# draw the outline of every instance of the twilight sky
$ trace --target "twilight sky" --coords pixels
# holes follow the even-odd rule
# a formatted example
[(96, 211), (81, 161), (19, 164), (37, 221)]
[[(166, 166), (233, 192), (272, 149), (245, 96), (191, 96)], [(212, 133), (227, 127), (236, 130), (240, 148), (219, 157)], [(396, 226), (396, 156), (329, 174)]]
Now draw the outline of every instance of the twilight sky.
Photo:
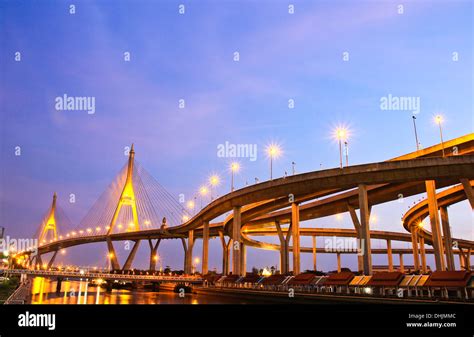
[[(422, 147), (439, 143), (439, 133), (432, 116), (441, 112), (444, 117), (444, 139), (451, 139), (473, 131), (473, 3), (468, 1), (215, 1), (75, 1), (75, 14), (70, 13), (69, 1), (0, 1), (0, 224), (13, 237), (29, 237), (37, 229), (55, 190), (62, 208), (74, 224), (78, 223), (126, 162), (123, 148), (135, 142), (136, 158), (177, 200), (180, 193), (191, 199), (212, 173), (218, 173), (223, 181), (217, 192), (221, 195), (230, 190), (229, 158), (217, 157), (217, 146), (227, 141), (234, 144), (257, 144), (258, 159), (239, 158), (242, 169), (236, 178), (236, 187), (269, 178), (269, 163), (264, 151), (266, 145), (275, 141), (283, 148), (283, 156), (274, 162), (274, 177), (290, 173), (293, 160), (299, 173), (339, 165), (338, 145), (331, 138), (335, 126), (344, 125), (350, 129), (349, 160), (351, 164), (381, 161), (415, 150), (411, 110), (381, 110), (380, 99), (388, 96), (420, 98), (420, 111), (417, 115), (417, 129)], [(373, 228), (401, 231), (400, 218), (417, 196), (401, 204), (396, 202), (377, 206), (372, 210), (378, 217)], [(72, 248), (59, 261), (103, 266), (105, 262), (105, 243), (86, 248)], [(472, 213), (466, 201), (450, 208), (453, 235), (474, 239)], [(64, 95), (95, 98), (95, 113), (56, 110), (55, 99)], [(170, 240), (159, 246), (164, 265), (182, 268), (183, 254), (180, 241)], [(248, 249), (248, 268), (278, 264), (278, 253)], [(350, 218), (345, 213), (341, 218), (331, 217), (310, 221), (303, 225), (351, 228)], [(210, 269), (221, 266), (220, 240), (211, 240)], [(335, 269), (335, 257), (329, 255), (318, 260), (320, 270)], [(138, 258), (138, 267), (146, 264), (147, 244), (143, 243)], [(343, 264), (354, 268), (356, 257), (343, 257)], [(312, 257), (304, 255), (302, 269), (310, 268)], [(376, 257), (374, 264), (386, 264), (385, 258)], [(288, 13), (288, 3), (295, 4), (294, 14)], [(185, 3), (185, 14), (178, 13), (180, 3)], [(201, 253), (200, 241), (195, 246), (195, 256)], [(76, 203), (69, 203), (70, 193), (76, 194)], [(384, 247), (384, 243), (374, 243), (375, 248)], [(289, 100), (294, 100), (294, 108), (289, 108)], [(184, 100), (184, 108), (179, 107), (180, 100)]]

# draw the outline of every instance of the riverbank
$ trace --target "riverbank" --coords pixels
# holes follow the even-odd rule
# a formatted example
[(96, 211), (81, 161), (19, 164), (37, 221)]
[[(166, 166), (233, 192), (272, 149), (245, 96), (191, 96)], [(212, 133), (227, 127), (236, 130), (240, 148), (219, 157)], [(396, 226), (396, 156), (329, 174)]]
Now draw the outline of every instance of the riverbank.
[(253, 303), (264, 304), (274, 303), (275, 304), (356, 304), (392, 304), (396, 305), (415, 304), (469, 304), (474, 305), (472, 302), (443, 301), (424, 299), (393, 298), (353, 296), (332, 293), (328, 294), (300, 293), (296, 291), (292, 297), (287, 292), (265, 291), (249, 289), (235, 288), (201, 287), (195, 287), (192, 292), (198, 295), (214, 296), (216, 297), (239, 298), (242, 300), (252, 300)]

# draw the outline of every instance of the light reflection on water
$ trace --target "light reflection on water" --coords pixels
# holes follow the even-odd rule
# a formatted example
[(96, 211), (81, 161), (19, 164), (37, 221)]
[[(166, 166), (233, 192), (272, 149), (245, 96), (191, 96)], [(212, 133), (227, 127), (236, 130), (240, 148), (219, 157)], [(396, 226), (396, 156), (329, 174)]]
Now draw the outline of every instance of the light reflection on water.
[(32, 285), (32, 290), (31, 303), (34, 304), (243, 304), (247, 302), (242, 299), (207, 295), (187, 294), (181, 298), (178, 294), (171, 291), (166, 291), (156, 292), (140, 290), (114, 289), (110, 292), (106, 292), (105, 288), (87, 285), (85, 281), (73, 281), (63, 280), (61, 286), (61, 291), (56, 293), (57, 281), (42, 277), (34, 277)]

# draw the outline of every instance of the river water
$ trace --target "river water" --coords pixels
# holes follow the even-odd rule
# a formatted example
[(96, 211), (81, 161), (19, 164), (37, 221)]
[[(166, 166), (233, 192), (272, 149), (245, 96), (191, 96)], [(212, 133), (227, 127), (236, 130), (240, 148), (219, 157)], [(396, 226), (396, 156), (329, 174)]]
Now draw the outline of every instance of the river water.
[(63, 280), (61, 286), (61, 290), (58, 294), (56, 291), (57, 282), (44, 277), (36, 277), (32, 279), (31, 304), (244, 304), (249, 303), (249, 300), (244, 300), (237, 297), (225, 297), (208, 295), (186, 294), (181, 298), (178, 293), (166, 290), (158, 292), (143, 290), (113, 289), (110, 293), (103, 288), (88, 285), (86, 293), (86, 282), (72, 281)]

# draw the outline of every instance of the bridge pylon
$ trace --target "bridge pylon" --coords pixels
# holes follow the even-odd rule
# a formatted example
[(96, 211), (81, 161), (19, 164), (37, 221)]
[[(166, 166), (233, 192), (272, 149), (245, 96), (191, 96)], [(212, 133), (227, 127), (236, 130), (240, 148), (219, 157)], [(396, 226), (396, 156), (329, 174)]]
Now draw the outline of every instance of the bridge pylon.
[(53, 198), (52, 205), (49, 213), (45, 219), (43, 227), (38, 238), (40, 243), (44, 241), (50, 231), (52, 232), (53, 238), (56, 241), (58, 238), (56, 220), (55, 211), (56, 213), (56, 205), (57, 195), (58, 194), (54, 193)]
[(132, 210), (133, 226), (127, 227), (136, 231), (140, 229), (138, 217), (136, 200), (133, 182), (134, 158), (134, 148), (133, 144), (132, 144), (129, 156), (126, 180), (122, 191), (108, 230), (107, 235), (111, 234), (116, 224), (118, 217), (123, 206), (126, 205), (130, 206)]

